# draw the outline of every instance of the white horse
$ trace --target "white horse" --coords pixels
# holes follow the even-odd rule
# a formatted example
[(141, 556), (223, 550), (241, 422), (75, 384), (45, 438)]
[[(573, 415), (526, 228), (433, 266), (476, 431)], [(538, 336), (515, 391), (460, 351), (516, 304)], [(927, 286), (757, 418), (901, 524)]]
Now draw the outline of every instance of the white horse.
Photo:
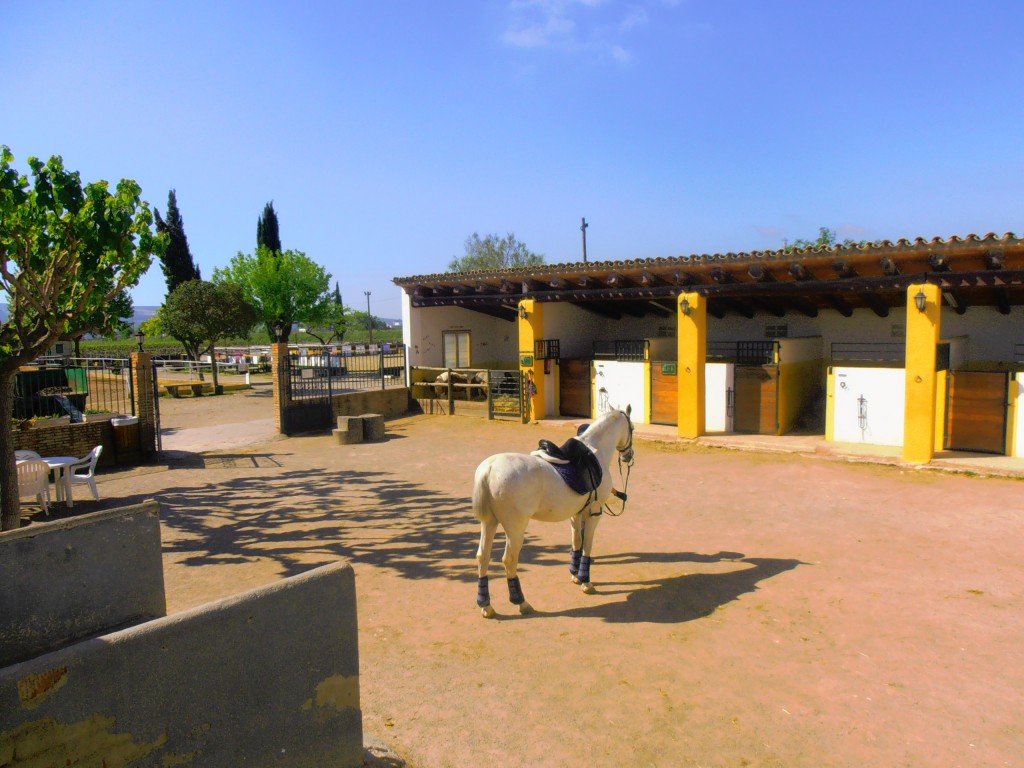
[(487, 573), (497, 526), (501, 524), (506, 536), (506, 544), (502, 560), (509, 586), (510, 602), (518, 606), (522, 615), (534, 610), (524, 597), (517, 574), (518, 560), (529, 521), (557, 522), (570, 519), (572, 526), (572, 560), (570, 568), (574, 581), (589, 593), (594, 591), (590, 581), (590, 568), (594, 535), (600, 516), (600, 509), (612, 492), (611, 463), (617, 450), (625, 462), (631, 463), (633, 458), (631, 410), (628, 405), (625, 411), (613, 410), (601, 416), (580, 435), (579, 439), (596, 455), (602, 469), (601, 482), (592, 494), (580, 494), (570, 488), (550, 463), (533, 455), (510, 453), (496, 454), (484, 460), (476, 470), (473, 497), (473, 514), (481, 523), (480, 543), (477, 554), (479, 580), (477, 602), (485, 619), (496, 615), (490, 603)]

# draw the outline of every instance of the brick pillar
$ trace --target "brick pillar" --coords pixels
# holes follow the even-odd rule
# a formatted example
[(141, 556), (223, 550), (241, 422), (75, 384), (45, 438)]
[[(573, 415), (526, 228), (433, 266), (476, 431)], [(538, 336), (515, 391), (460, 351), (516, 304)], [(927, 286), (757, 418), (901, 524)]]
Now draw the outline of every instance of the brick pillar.
[(139, 432), (140, 450), (144, 460), (156, 453), (157, 433), (156, 399), (157, 395), (155, 377), (153, 376), (152, 355), (148, 352), (131, 352), (132, 382), (135, 412), (139, 420)]
[(287, 343), (278, 342), (271, 345), (272, 363), (273, 393), (277, 429), (280, 434), (285, 434), (283, 426), (283, 415), (291, 400), (291, 386), (289, 368), (285, 363), (289, 355)]

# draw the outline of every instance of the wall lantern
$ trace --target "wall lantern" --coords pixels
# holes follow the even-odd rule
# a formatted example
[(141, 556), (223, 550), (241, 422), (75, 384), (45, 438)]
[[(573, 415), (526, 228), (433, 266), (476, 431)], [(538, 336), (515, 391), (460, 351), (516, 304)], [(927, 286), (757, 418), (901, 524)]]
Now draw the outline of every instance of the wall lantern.
[(138, 345), (139, 352), (143, 352), (143, 346), (145, 338), (145, 333), (140, 329), (133, 335)]
[(683, 314), (687, 316), (691, 315), (692, 309), (690, 303), (687, 298), (683, 298), (680, 304), (680, 308)]
[(282, 323), (278, 322), (274, 324), (274, 330), (276, 335), (277, 341), (280, 342), (283, 334), (284, 329)]
[(926, 309), (927, 303), (927, 299), (926, 295), (923, 291), (923, 289), (919, 289), (918, 293), (914, 297), (915, 304), (919, 312), (924, 313)]
[(528, 319), (529, 315), (524, 307), (521, 303), (518, 308), (518, 315), (521, 319), (526, 320)]

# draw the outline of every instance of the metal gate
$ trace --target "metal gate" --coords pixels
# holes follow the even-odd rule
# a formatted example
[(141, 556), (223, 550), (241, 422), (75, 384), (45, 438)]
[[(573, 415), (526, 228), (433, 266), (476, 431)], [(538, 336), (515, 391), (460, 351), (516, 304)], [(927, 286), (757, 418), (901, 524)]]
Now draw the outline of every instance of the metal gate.
[(301, 365), (289, 356), (283, 360), (285, 369), (283, 379), (286, 389), (281, 417), (282, 430), (286, 435), (330, 429), (333, 423), (332, 394), (332, 373), (336, 370), (327, 365)]
[(945, 443), (946, 449), (1002, 454), (1006, 452), (1005, 446), (1007, 422), (1007, 412), (1008, 372), (949, 371), (947, 405), (947, 428)]
[(504, 370), (489, 370), (488, 375), (488, 388), (489, 418), (498, 418), (502, 417), (522, 419), (524, 410), (523, 381), (523, 376), (520, 371)]

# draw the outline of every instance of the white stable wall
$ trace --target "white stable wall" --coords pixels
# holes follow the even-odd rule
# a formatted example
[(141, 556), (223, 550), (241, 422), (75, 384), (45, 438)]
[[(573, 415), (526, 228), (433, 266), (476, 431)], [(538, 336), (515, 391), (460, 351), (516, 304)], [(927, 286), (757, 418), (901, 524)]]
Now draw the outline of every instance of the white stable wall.
[[(904, 368), (882, 368), (836, 367), (833, 371), (834, 381), (833, 440), (837, 442), (849, 442), (891, 446), (903, 446), (904, 432), (905, 374)], [(865, 419), (861, 420), (861, 398), (865, 399), (863, 405)]]
[(518, 326), (516, 322), (493, 317), (459, 307), (431, 307), (412, 310), (407, 295), (403, 294), (403, 339), (406, 345), (409, 366), (443, 367), (444, 363), (442, 338), (445, 331), (468, 331), (470, 335), (470, 367), (491, 368), (515, 368), (518, 360)]

